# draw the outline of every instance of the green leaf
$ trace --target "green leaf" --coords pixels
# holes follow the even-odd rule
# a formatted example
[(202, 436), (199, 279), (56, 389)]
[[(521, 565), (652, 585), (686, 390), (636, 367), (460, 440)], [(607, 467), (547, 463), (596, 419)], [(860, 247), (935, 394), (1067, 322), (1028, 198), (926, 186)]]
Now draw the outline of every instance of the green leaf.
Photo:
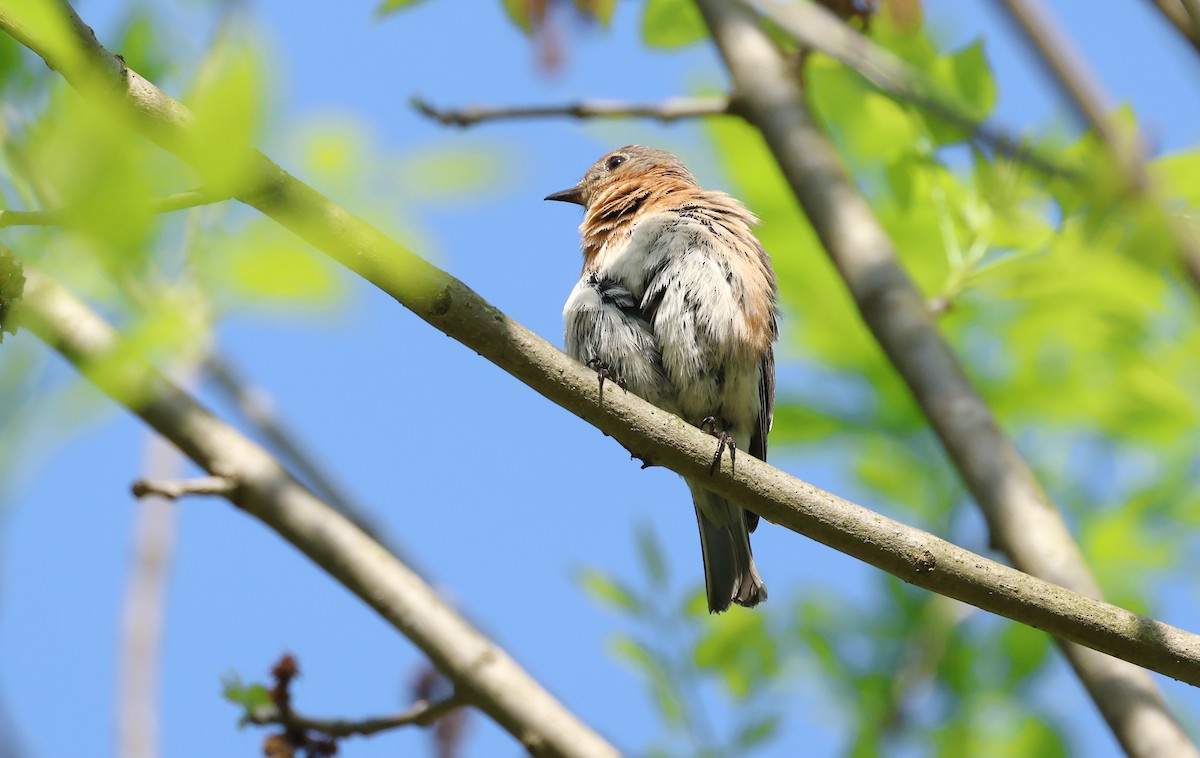
[(699, 41), (707, 36), (707, 28), (699, 11), (692, 0), (647, 0), (642, 19), (642, 37), (646, 45), (657, 48), (672, 49), (684, 47)]
[(616, 5), (616, 0), (574, 0), (575, 6), (583, 13), (594, 18), (606, 27), (610, 25), (611, 21)]
[(645, 606), (632, 590), (621, 583), (596, 569), (583, 569), (578, 576), (578, 582), (584, 590), (596, 600), (614, 610), (631, 612), (636, 614), (641, 612)]
[(978, 678), (975, 667), (978, 651), (965, 637), (960, 628), (951, 635), (943, 655), (938, 662), (939, 677), (947, 684), (954, 693), (961, 697), (968, 697), (977, 685)]
[(748, 722), (740, 727), (734, 739), (734, 744), (742, 750), (746, 750), (760, 746), (778, 734), (780, 720), (778, 715), (773, 714)]
[(503, 6), (509, 18), (522, 32), (528, 36), (533, 34), (532, 0), (503, 0)]
[(1001, 647), (1008, 661), (1007, 682), (1004, 689), (1008, 691), (1038, 670), (1047, 659), (1050, 643), (1048, 634), (1018, 623), (1010, 623), (1002, 632), (1000, 640)]
[(682, 611), (685, 616), (696, 618), (707, 618), (710, 614), (708, 608), (707, 594), (703, 587), (699, 587), (686, 595), (682, 607)]
[(275, 707), (269, 691), (264, 685), (256, 683), (247, 685), (243, 683), (238, 675), (234, 674), (223, 678), (222, 683), (222, 696), (227, 700), (242, 707), (249, 712)]
[(643, 566), (653, 586), (660, 589), (666, 586), (667, 580), (667, 569), (657, 537), (651, 528), (646, 525), (641, 525), (637, 530), (637, 543)]
[(707, 634), (697, 642), (693, 656), (696, 667), (721, 674), (726, 688), (735, 698), (744, 699), (778, 672), (780, 667), (775, 641), (766, 628), (763, 614), (734, 608), (721, 616), (714, 617)]
[(423, 0), (384, 0), (377, 8), (376, 15), (382, 17), (411, 7), (425, 1)]
[(36, 177), (41, 190), (63, 207), (66, 219), (63, 225), (83, 237), (105, 270), (123, 275), (140, 274), (150, 252), (149, 241), (156, 221), (147, 204), (152, 193), (153, 160), (137, 141), (128, 121), (120, 112), (107, 108), (104, 99), (93, 102), (74, 97), (55, 98), (29, 133), (23, 146), (29, 169)]
[(1005, 730), (995, 745), (998, 754), (1017, 758), (1023, 756), (1038, 756), (1038, 758), (1065, 758), (1070, 754), (1067, 744), (1059, 730), (1039, 717), (1029, 716), (1022, 719), (1020, 723)]
[(252, 148), (262, 126), (266, 92), (262, 75), (262, 65), (257, 50), (248, 43), (223, 40), (217, 43), (204, 63), (185, 101), (194, 114), (194, 127), (189, 148), (208, 188), (215, 193), (227, 192), (233, 194), (241, 189), (253, 169), (254, 153)]
[(607, 644), (613, 655), (628, 662), (638, 671), (652, 677), (660, 674), (662, 669), (653, 653), (639, 641), (624, 635), (617, 635)]
[(609, 642), (609, 649), (614, 656), (627, 662), (638, 672), (649, 679), (654, 700), (667, 723), (678, 725), (684, 722), (684, 708), (675, 685), (667, 672), (667, 665), (652, 651), (639, 641), (624, 635), (618, 635)]
[(167, 76), (170, 61), (164, 46), (163, 36), (156, 27), (156, 20), (145, 10), (135, 10), (127, 22), (117, 49), (129, 67), (135, 70), (148, 80), (155, 81)]
[(443, 201), (461, 204), (465, 196), (496, 188), (501, 184), (501, 178), (511, 173), (502, 157), (493, 149), (460, 145), (453, 148), (427, 148), (401, 160), (397, 173), (413, 186), (411, 190), (414, 196), (427, 201)]
[[(955, 104), (969, 116), (978, 121), (984, 121), (994, 106), (996, 98), (996, 87), (987, 63), (982, 41), (979, 41), (953, 54), (938, 56), (931, 69), (931, 82), (935, 91)], [(936, 144), (953, 144), (967, 139), (970, 135), (967, 130), (931, 116), (926, 119), (932, 136)]]
[(286, 237), (266, 231), (266, 234), (253, 234), (239, 238), (233, 247), (239, 252), (228, 260), (224, 283), (236, 293), (242, 293), (252, 304), (264, 297), (310, 307), (332, 302), (340, 290), (339, 281), (329, 263)]
[(1181, 196), (1191, 205), (1200, 207), (1200, 150), (1187, 150), (1163, 156), (1153, 161), (1152, 166), (1156, 175), (1163, 183), (1168, 192)]

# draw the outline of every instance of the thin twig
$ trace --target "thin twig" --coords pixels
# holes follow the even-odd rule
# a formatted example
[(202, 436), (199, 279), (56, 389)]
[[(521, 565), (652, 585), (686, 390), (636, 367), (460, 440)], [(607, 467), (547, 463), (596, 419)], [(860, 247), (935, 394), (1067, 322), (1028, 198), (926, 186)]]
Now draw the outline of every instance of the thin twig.
[(138, 479), (131, 487), (132, 494), (139, 498), (153, 495), (173, 500), (189, 495), (208, 495), (230, 497), (238, 489), (236, 480), (227, 476), (208, 476), (188, 479)]
[(248, 721), (257, 725), (281, 725), (286, 727), (318, 732), (329, 737), (367, 736), (388, 730), (410, 726), (428, 727), (445, 715), (467, 704), (467, 700), (457, 692), (445, 699), (433, 702), (420, 701), (401, 714), (357, 720), (339, 719), (317, 719), (297, 714), (294, 709), (286, 716), (277, 709), (247, 714)]
[[(893, 244), (845, 168), (831, 140), (820, 130), (788, 65), (754, 13), (742, 4), (722, 0), (696, 0), (728, 69), (749, 120), (758, 127), (825, 248), (846, 283), (866, 323), (913, 394), (987, 520), (992, 543), (1007, 553), (1017, 567), (1093, 598), (1102, 594), (1065, 522), (986, 403), (971, 384), (953, 351), (939, 332), (923, 298), (898, 261)], [(1198, 755), (1188, 736), (1174, 719), (1148, 673), (1083, 647), (1063, 643), (1065, 654), (1126, 750), (1141, 755)]]
[(1112, 155), (1126, 189), (1135, 196), (1147, 201), (1161, 213), (1186, 271), (1194, 286), (1200, 290), (1200, 238), (1190, 222), (1167, 209), (1164, 198), (1148, 168), (1144, 146), (1136, 131), (1124, 128), (1112, 116), (1111, 101), (1098, 78), (1091, 71), (1083, 57), (1046, 7), (1024, 0), (994, 0), (1024, 36), (1083, 123), (1091, 127)]
[(619, 101), (589, 100), (562, 105), (496, 107), (470, 106), (454, 109), (438, 109), (418, 95), (411, 98), (411, 105), (420, 113), (443, 124), (464, 127), (487, 121), (554, 117), (589, 118), (624, 118), (637, 117), (655, 119), (667, 123), (686, 118), (721, 115), (729, 115), (733, 112), (728, 98), (723, 96), (701, 97), (673, 97), (658, 103), (634, 104)]
[[(50, 210), (30, 211), (0, 210), (0, 228), (16, 226), (69, 226), (75, 209), (67, 207)], [(152, 215), (162, 214), (220, 202), (230, 199), (228, 195), (211, 194), (201, 190), (189, 190), (149, 200), (146, 207)]]

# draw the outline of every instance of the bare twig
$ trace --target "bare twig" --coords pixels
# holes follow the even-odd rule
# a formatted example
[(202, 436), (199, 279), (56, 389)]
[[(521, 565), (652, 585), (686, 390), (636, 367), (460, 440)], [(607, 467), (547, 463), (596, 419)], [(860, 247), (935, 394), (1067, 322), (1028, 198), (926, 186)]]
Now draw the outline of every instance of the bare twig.
[[(0, 210), (0, 228), (16, 226), (65, 226), (70, 224), (73, 212), (72, 208), (60, 208), (52, 210), (32, 211)], [(200, 190), (189, 190), (154, 199), (148, 202), (147, 207), (151, 214), (162, 214), (220, 202), (230, 199), (228, 195), (211, 194)]]
[[(972, 141), (983, 144), (1012, 159), (1026, 163), (1049, 175), (1078, 178), (1078, 170), (1040, 152), (1026, 140), (1010, 135), (1002, 129), (970, 114), (917, 69), (878, 45), (846, 23), (830, 10), (816, 3), (785, 3), (763, 0), (750, 4), (781, 27), (801, 45), (830, 55), (856, 71), (884, 92), (917, 106), (936, 118), (964, 130)], [(413, 106), (420, 112), (444, 124), (467, 126), (490, 120), (547, 117), (643, 117), (669, 121), (681, 118), (721, 115), (740, 115), (737, 98), (721, 97), (672, 98), (656, 104), (633, 104), (616, 101), (581, 101), (565, 105), (493, 107), (474, 106), (457, 109), (437, 109), (418, 96), (412, 99)]]
[(136, 497), (141, 498), (152, 495), (174, 500), (189, 495), (210, 495), (229, 497), (236, 491), (237, 483), (235, 479), (225, 476), (209, 476), (189, 479), (162, 479), (158, 480), (142, 479), (135, 481), (131, 487), (132, 494)]
[(686, 118), (732, 114), (731, 103), (725, 96), (702, 97), (673, 97), (658, 103), (641, 104), (602, 100), (588, 100), (562, 105), (497, 107), (471, 106), (453, 109), (438, 109), (419, 96), (411, 98), (411, 105), (420, 113), (443, 124), (464, 127), (487, 121), (550, 117), (593, 118), (620, 118), (639, 117), (668, 122)]
[(1181, 0), (1150, 0), (1162, 14), (1193, 47), (1200, 54), (1200, 27), (1196, 24), (1200, 18), (1191, 8), (1197, 4), (1195, 0), (1189, 0), (1189, 4), (1186, 8)]
[[(831, 142), (815, 123), (789, 67), (753, 13), (739, 4), (713, 0), (697, 0), (749, 118), (760, 130), (826, 250), (846, 282), (865, 321), (912, 392), (988, 521), (992, 541), (1023, 570), (1094, 598), (1102, 595), (1063, 519), (971, 383), (931, 317), (926, 303), (899, 263), (891, 241), (848, 174)], [(1126, 750), (1138, 755), (1196, 755), (1195, 747), (1170, 713), (1152, 679), (1143, 671), (1079, 646), (1063, 644), (1066, 655)]]
[(467, 700), (457, 693), (435, 702), (419, 701), (408, 710), (399, 714), (358, 720), (338, 719), (319, 719), (299, 715), (293, 710), (286, 716), (276, 709), (266, 713), (250, 713), (247, 718), (256, 725), (278, 724), (286, 727), (319, 732), (329, 737), (367, 736), (385, 731), (408, 726), (429, 726), (445, 715), (468, 704)]
[(1127, 190), (1134, 195), (1148, 201), (1161, 213), (1186, 271), (1195, 287), (1200, 288), (1200, 239), (1190, 222), (1167, 209), (1159, 188), (1147, 168), (1145, 150), (1141, 140), (1135, 130), (1123, 128), (1112, 116), (1112, 105), (1099, 80), (1088, 67), (1083, 57), (1045, 6), (1025, 0), (994, 0), (1005, 12), (1035, 51), (1082, 122), (1091, 127), (1112, 155)]

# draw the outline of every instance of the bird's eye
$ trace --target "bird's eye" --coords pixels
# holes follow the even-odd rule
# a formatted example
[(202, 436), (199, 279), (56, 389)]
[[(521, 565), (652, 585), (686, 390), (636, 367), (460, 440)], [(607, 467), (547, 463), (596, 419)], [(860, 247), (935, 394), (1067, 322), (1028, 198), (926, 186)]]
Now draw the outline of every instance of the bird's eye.
[(607, 160), (606, 165), (607, 170), (612, 171), (616, 169), (620, 165), (625, 162), (626, 158), (624, 156), (614, 155)]

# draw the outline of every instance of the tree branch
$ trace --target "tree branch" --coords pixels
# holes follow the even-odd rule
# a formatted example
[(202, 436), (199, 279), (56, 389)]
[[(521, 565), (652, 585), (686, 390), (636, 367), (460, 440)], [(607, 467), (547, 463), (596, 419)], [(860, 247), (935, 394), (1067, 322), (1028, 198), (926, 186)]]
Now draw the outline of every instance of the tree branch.
[(1048, 9), (1024, 0), (995, 0), (1034, 50), (1081, 121), (1093, 130), (1112, 156), (1126, 189), (1134, 195), (1151, 203), (1160, 212), (1187, 273), (1195, 288), (1200, 288), (1200, 240), (1194, 227), (1185, 219), (1167, 209), (1160, 189), (1148, 169), (1144, 147), (1136, 130), (1125, 129), (1111, 116), (1112, 105), (1099, 80), (1088, 67), (1085, 60), (1056, 22)]
[[(893, 245), (842, 164), (834, 146), (816, 124), (783, 57), (748, 8), (719, 0), (697, 0), (749, 120), (759, 128), (826, 250), (846, 282), (864, 320), (912, 392), (986, 518), (994, 544), (1007, 553), (1017, 567), (1093, 598), (1102, 595), (1067, 527), (1015, 447), (970, 382), (938, 330), (923, 299), (897, 260)], [(1135, 755), (1198, 755), (1193, 745), (1170, 713), (1152, 679), (1143, 671), (1076, 645), (1062, 645), (1066, 655), (1125, 749)]]
[(277, 709), (267, 713), (250, 713), (247, 720), (257, 725), (267, 725), (278, 724), (286, 727), (319, 732), (329, 737), (368, 736), (385, 731), (408, 726), (429, 726), (448, 713), (468, 704), (466, 700), (457, 693), (436, 702), (420, 701), (406, 711), (395, 715), (357, 720), (339, 719), (319, 719), (302, 716), (293, 710), (286, 716)]
[(438, 109), (419, 96), (414, 96), (410, 102), (418, 112), (442, 124), (466, 127), (486, 121), (554, 117), (589, 118), (623, 118), (638, 117), (654, 119), (668, 123), (679, 119), (706, 116), (733, 114), (729, 99), (723, 96), (705, 97), (673, 97), (658, 103), (641, 104), (602, 100), (585, 100), (563, 105), (494, 107), (471, 106), (455, 109)]
[[(415, 643), (452, 682), (460, 695), (489, 715), (538, 756), (616, 756), (616, 751), (571, 714), (500, 649), (461, 618), (428, 584), (352, 523), (295, 481), (267, 451), (215, 416), (144, 361), (128, 360), (119, 374), (87, 372), (96, 360), (112, 360), (120, 338), (99, 316), (42, 273), (26, 267), (27, 284), (20, 312), (23, 324), (80, 368), (100, 389), (128, 407), (204, 469), (239, 484), (225, 495), (242, 509), (264, 522), (372, 607), (395, 628)], [(137, 355), (126, 344), (123, 355)]]
[[(755, 458), (723, 463), (719, 475), (709, 475), (713, 440), (699, 429), (629, 393), (600, 391), (595, 373), (501, 315), (489, 323), (481, 351), (519, 357), (495, 360), (553, 401), (590, 422), (639, 455), (690, 478), (706, 478), (711, 490), (773, 521), (923, 587), (1200, 686), (1200, 637), (1027, 575), (809, 485)], [(240, 482), (230, 499), (301, 549), (421, 647), (471, 701), (492, 715), (499, 705), (483, 696), (524, 703), (534, 696), (518, 691), (535, 685), (500, 652), (467, 627), (424, 583), (362, 532), (292, 479), (263, 449), (217, 419), (146, 363), (127, 364), (120, 373), (88, 375), (103, 391), (129, 407), (205, 469), (223, 471)], [(27, 285), (21, 313), (25, 326), (81, 368), (130, 353), (101, 317), (38, 271), (26, 268)], [(486, 648), (464, 659), (462, 649)], [(504, 675), (480, 665), (506, 669)]]

